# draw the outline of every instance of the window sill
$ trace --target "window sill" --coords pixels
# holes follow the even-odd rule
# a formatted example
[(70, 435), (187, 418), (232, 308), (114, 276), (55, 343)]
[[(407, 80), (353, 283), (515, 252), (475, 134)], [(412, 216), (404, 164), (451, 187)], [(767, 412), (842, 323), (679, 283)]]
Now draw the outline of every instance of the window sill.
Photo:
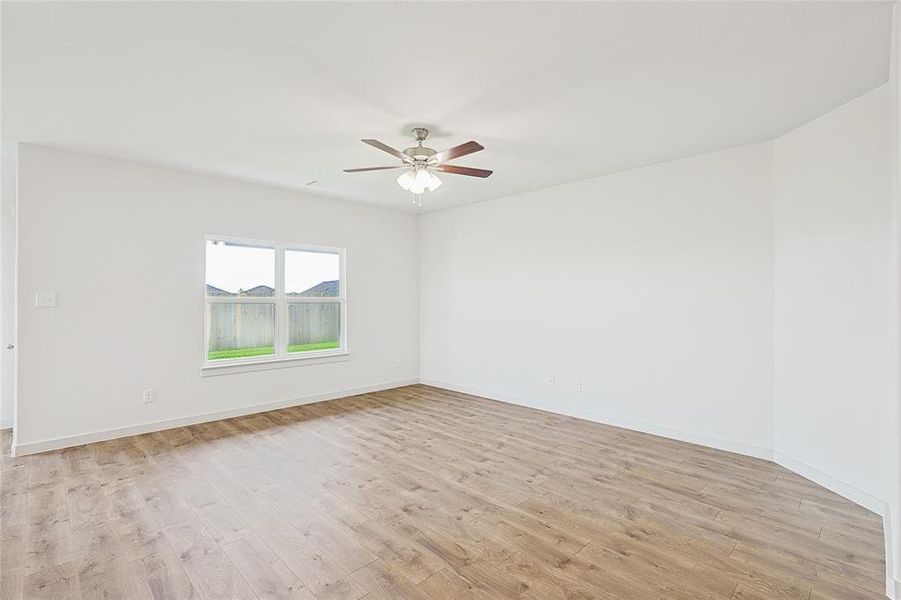
[(293, 356), (278, 358), (268, 358), (240, 361), (209, 362), (203, 365), (201, 369), (201, 377), (215, 376), (256, 371), (278, 369), (348, 361), (351, 357), (348, 351), (308, 354), (301, 356)]

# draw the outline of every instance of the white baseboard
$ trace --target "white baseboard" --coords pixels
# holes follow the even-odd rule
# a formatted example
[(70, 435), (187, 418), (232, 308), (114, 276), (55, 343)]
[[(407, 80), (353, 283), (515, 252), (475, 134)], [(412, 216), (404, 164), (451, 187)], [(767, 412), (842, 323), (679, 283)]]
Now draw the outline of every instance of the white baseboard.
[(861, 506), (882, 517), (884, 530), (886, 569), (886, 595), (893, 600), (897, 598), (901, 600), (901, 589), (897, 580), (893, 576), (893, 546), (891, 508), (888, 503), (865, 492), (854, 486), (850, 485), (789, 456), (777, 451), (774, 455), (774, 462)]
[(505, 394), (483, 390), (457, 384), (420, 378), (419, 382), (426, 385), (536, 409), (596, 422), (686, 442), (771, 461), (774, 456), (771, 449), (743, 443), (727, 440), (650, 423), (610, 416), (599, 412), (542, 401), (534, 401)]
[(887, 515), (888, 507), (887, 503), (851, 485), (841, 481), (785, 454), (775, 451), (773, 461), (790, 470), (871, 511), (884, 517)]
[(418, 383), (418, 379), (407, 379), (293, 398), (256, 404), (224, 410), (191, 415), (76, 435), (21, 443), (14, 439), (11, 450), (12, 456), (20, 456), (135, 435), (179, 427), (224, 419), (335, 399), (410, 385)]
[(786, 455), (767, 448), (726, 440), (649, 423), (614, 417), (585, 409), (577, 410), (572, 407), (541, 401), (533, 401), (508, 395), (420, 377), (421, 384), (565, 415), (660, 436), (753, 457), (772, 461), (826, 488), (883, 517), (886, 564), (886, 595), (893, 600), (901, 600), (901, 580), (896, 580), (891, 571), (893, 567), (891, 516), (890, 506), (886, 502)]

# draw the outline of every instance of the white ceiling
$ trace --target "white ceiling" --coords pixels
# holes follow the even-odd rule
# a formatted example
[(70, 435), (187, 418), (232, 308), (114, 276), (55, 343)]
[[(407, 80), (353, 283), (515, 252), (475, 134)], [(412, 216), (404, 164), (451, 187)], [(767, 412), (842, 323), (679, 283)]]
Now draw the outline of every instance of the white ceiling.
[(180, 3), (2, 3), (2, 134), (4, 143), (19, 141), (84, 150), (295, 188), (328, 196), (412, 211), (410, 199), (393, 181), (398, 171), (344, 175), (343, 168), (393, 164), (391, 157), (358, 141), (371, 136), (399, 148), (408, 146), (410, 126), (423, 124), (433, 129), (432, 147), (441, 149), (475, 138), (487, 149), (454, 163), (496, 170), (489, 180), (442, 174), (445, 185), (424, 199), (424, 210), (441, 209), (770, 138), (888, 80), (891, 4), (878, 2), (618, 3)]

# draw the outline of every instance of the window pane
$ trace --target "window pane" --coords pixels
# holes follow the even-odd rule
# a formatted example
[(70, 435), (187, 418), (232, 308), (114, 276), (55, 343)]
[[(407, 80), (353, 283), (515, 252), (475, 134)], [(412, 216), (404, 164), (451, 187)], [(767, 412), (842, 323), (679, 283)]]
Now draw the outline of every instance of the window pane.
[(340, 304), (336, 302), (325, 302), (321, 303), (289, 303), (288, 308), (288, 352), (301, 352), (325, 350), (339, 348), (340, 344)]
[(285, 254), (285, 290), (288, 297), (296, 296), (309, 297), (339, 297), (339, 255), (334, 253), (288, 250)]
[(275, 323), (275, 305), (270, 303), (217, 303), (207, 305), (207, 313), (209, 337), (207, 347), (209, 360), (217, 360), (274, 355)]
[(262, 248), (215, 241), (206, 241), (206, 280), (208, 296), (231, 296), (235, 295), (273, 297), (275, 282), (275, 250), (271, 248)]

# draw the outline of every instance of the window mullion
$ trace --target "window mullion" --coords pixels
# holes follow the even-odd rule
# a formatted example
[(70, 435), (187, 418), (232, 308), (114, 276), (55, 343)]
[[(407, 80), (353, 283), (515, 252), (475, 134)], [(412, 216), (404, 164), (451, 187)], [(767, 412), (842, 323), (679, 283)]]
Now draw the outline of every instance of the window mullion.
[(347, 351), (347, 332), (346, 287), (346, 251), (343, 249), (339, 251), (339, 291), (338, 295), (339, 299), (339, 346), (342, 351)]
[(286, 246), (283, 242), (275, 245), (275, 265), (276, 327), (276, 344), (277, 342), (276, 355), (284, 358), (287, 354), (288, 339), (287, 314), (287, 308), (285, 286), (285, 250)]

